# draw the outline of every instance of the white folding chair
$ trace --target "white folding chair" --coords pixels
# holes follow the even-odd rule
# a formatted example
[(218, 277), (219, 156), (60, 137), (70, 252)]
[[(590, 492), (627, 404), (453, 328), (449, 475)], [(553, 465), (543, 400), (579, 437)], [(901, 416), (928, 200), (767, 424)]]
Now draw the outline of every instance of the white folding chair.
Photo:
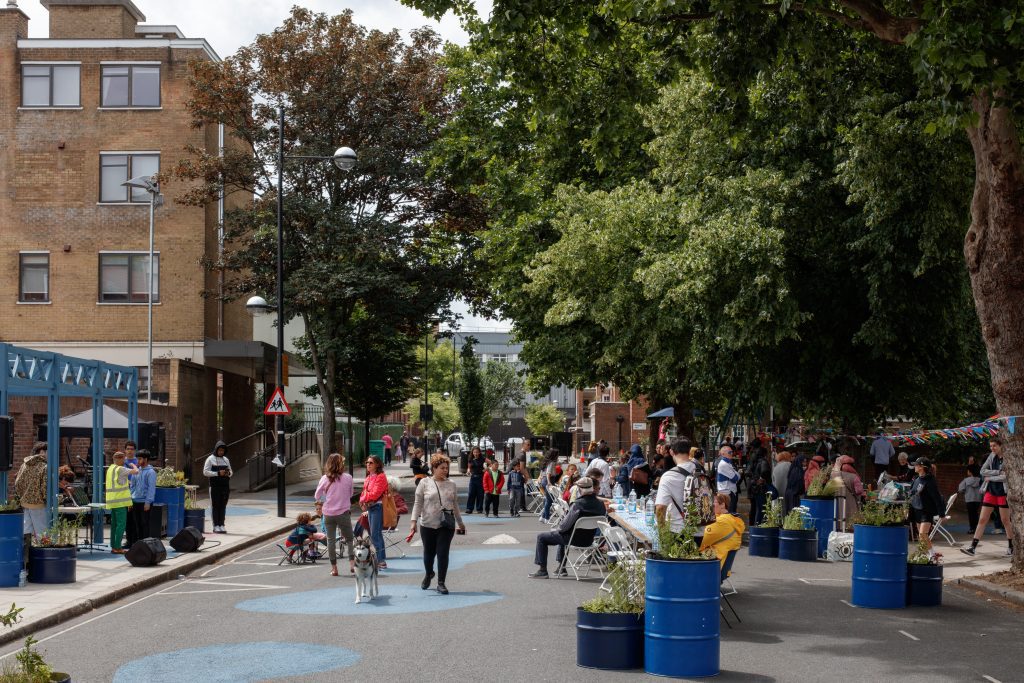
[(963, 544), (958, 542), (943, 526), (946, 521), (950, 519), (950, 513), (959, 493), (955, 492), (948, 499), (944, 514), (934, 517), (933, 526), (929, 535), (929, 541), (932, 541), (937, 532), (941, 534), (951, 547), (958, 547)]
[[(607, 559), (609, 563), (621, 564), (628, 567), (643, 567), (644, 563), (631, 544), (626, 534), (621, 528), (611, 526), (606, 520), (598, 522), (598, 527), (608, 547), (607, 554)], [(634, 596), (643, 591), (643, 586), (639, 586), (634, 583), (630, 588), (630, 595)], [(607, 575), (599, 589), (611, 592), (611, 588), (608, 584), (609, 577)]]
[(525, 497), (526, 511), (532, 513), (539, 513), (543, 507), (545, 495), (540, 489), (532, 480), (527, 483), (525, 490)]
[[(603, 561), (600, 555), (600, 549), (601, 536), (595, 533), (592, 542), (586, 546), (575, 545), (574, 542), (578, 531), (599, 531), (599, 523), (606, 520), (602, 517), (581, 517), (576, 522), (570, 535), (569, 543), (565, 547), (562, 561), (556, 569), (556, 577), (563, 568), (571, 570), (576, 580), (580, 580), (580, 571), (585, 568), (584, 578), (588, 578), (591, 568), (596, 567), (603, 577)], [(574, 549), (577, 553), (575, 559), (571, 558), (571, 554)]]

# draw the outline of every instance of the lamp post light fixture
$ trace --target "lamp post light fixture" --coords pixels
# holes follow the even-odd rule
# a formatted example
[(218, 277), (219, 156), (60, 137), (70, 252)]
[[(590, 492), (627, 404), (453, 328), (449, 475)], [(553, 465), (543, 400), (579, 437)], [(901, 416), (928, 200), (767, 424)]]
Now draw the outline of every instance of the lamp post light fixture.
[(625, 419), (623, 415), (620, 414), (615, 417), (618, 427), (618, 448), (621, 452), (622, 448), (622, 426)]
[(152, 404), (152, 393), (153, 375), (152, 370), (153, 348), (153, 304), (154, 282), (154, 231), (155, 207), (163, 205), (163, 196), (159, 190), (159, 185), (155, 176), (139, 176), (126, 181), (121, 185), (133, 189), (141, 189), (149, 195), (149, 237), (148, 266), (149, 281), (147, 298), (148, 320), (147, 349), (147, 401)]
[[(283, 392), (284, 319), (283, 213), (283, 177), (284, 165), (287, 160), (302, 160), (331, 161), (336, 168), (343, 171), (349, 171), (355, 167), (357, 160), (356, 152), (348, 147), (340, 147), (330, 156), (309, 156), (303, 155), (285, 156), (284, 148), (285, 108), (281, 105), (278, 109), (277, 189), (276, 206), (277, 232), (276, 277), (277, 348), (276, 353), (276, 387)], [(276, 419), (276, 434), (277, 452), (274, 463), (278, 466), (277, 479), (277, 516), (286, 518), (284, 416), (278, 415)], [(247, 302), (246, 307), (249, 312), (257, 314), (270, 308), (262, 297), (254, 296)]]

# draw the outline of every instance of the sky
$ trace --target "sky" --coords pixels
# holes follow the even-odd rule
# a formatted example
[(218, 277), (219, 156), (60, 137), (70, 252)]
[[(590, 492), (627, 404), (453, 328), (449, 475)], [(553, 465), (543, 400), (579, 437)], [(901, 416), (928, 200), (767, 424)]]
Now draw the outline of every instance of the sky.
[[(289, 0), (264, 0), (260, 2), (249, 0), (134, 0), (134, 4), (146, 17), (145, 24), (176, 25), (186, 37), (206, 39), (216, 53), (223, 58), (232, 55), (239, 47), (251, 43), (258, 34), (269, 32), (281, 24), (293, 5), (298, 4), (317, 12), (336, 13), (351, 8), (355, 22), (367, 27), (387, 31), (397, 28), (407, 37), (409, 30), (423, 26), (432, 26), (445, 41), (463, 44), (468, 40), (456, 18), (449, 13), (438, 23), (395, 0), (303, 0), (300, 4)], [(18, 7), (30, 17), (29, 38), (46, 38), (48, 33), (48, 14), (38, 0), (18, 0)], [(454, 308), (463, 318), (458, 326), (463, 330), (505, 331), (511, 327), (508, 321), (481, 319), (470, 315), (465, 304), (457, 301)], [(485, 16), (490, 12), (491, 0), (475, 0), (478, 13)]]

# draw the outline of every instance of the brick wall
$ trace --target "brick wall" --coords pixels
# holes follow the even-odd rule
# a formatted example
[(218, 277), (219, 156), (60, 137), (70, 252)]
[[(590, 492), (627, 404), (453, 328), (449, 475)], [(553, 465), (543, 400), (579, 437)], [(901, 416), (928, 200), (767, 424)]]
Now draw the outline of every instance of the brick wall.
[[(646, 410), (645, 401), (628, 403), (616, 402), (597, 402), (590, 404), (591, 419), (595, 421), (594, 435), (596, 440), (605, 439), (612, 450), (613, 454), (618, 452), (619, 444), (619, 427), (616, 417), (621, 414), (624, 418), (621, 433), (621, 447), (628, 451), (631, 444), (636, 443), (643, 445), (647, 443), (646, 418)], [(631, 428), (634, 423), (645, 423), (645, 430), (635, 430)]]
[(56, 39), (133, 39), (138, 37), (135, 32), (138, 20), (124, 7), (111, 3), (106, 5), (81, 6), (52, 4), (49, 8), (49, 37)]

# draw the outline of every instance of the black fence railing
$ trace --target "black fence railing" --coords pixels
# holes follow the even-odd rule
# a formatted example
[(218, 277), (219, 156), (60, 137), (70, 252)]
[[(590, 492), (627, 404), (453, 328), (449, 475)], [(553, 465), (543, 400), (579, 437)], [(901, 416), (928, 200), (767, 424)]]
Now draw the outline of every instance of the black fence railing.
[[(277, 453), (277, 443), (272, 443), (247, 460), (247, 464), (249, 476), (249, 490), (253, 492), (277, 476), (278, 466), (272, 462)], [(285, 467), (293, 463), (307, 453), (321, 454), (320, 442), (317, 431), (310, 428), (303, 428), (291, 434), (285, 435), (284, 454), (283, 462)]]

